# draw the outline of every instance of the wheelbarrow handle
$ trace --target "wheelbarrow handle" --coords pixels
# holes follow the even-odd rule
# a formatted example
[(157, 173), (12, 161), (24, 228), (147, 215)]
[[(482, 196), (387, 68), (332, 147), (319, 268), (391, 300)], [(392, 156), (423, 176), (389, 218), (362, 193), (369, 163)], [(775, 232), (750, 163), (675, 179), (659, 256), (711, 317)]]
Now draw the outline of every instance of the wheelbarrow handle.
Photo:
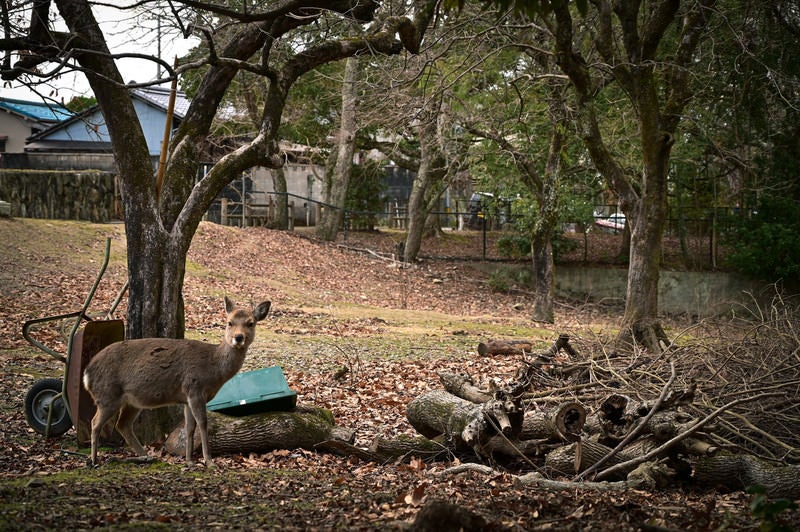
[[(30, 334), (30, 329), (35, 325), (47, 322), (61, 320), (74, 317), (81, 316), (84, 312), (81, 310), (53, 316), (51, 316), (28, 320), (23, 324), (22, 333), (24, 338), (31, 344), (64, 363), (66, 363), (66, 357), (62, 355), (35, 339)], [(87, 320), (91, 319), (84, 315)]]

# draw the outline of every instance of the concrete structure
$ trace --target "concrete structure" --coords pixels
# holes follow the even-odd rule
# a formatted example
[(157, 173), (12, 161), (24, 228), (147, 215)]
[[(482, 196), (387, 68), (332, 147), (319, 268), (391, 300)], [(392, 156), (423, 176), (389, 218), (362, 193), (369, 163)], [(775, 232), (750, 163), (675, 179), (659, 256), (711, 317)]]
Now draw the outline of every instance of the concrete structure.
[[(748, 304), (763, 291), (763, 283), (757, 283), (739, 275), (722, 272), (685, 272), (661, 270), (659, 282), (659, 311), (668, 314), (688, 314), (701, 317), (728, 313), (735, 307), (742, 304)], [(555, 270), (555, 292), (557, 296), (583, 300), (614, 302), (624, 306), (627, 283), (627, 269), (615, 268), (596, 268), (557, 266)]]

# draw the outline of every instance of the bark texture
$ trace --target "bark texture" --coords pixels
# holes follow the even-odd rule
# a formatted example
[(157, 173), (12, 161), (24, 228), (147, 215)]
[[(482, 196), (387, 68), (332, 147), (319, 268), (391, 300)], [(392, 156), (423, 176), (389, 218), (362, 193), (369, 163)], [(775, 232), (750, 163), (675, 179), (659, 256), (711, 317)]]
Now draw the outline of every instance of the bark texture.
[[(290, 412), (270, 412), (239, 417), (227, 416), (213, 412), (208, 412), (208, 435), (211, 454), (262, 452), (276, 449), (301, 448), (312, 450), (320, 443), (333, 439), (352, 441), (353, 432), (336, 430), (332, 414), (325, 409), (301, 406)], [(165, 442), (165, 449), (173, 455), (183, 455), (185, 448), (185, 431), (182, 424), (172, 431)], [(199, 433), (194, 436), (195, 451), (199, 449)]]
[(439, 130), (437, 123), (437, 114), (431, 110), (426, 110), (422, 118), (422, 122), (419, 128), (420, 154), (420, 160), (417, 174), (413, 182), (408, 204), (408, 230), (405, 241), (403, 258), (406, 263), (415, 261), (419, 252), (426, 227), (426, 222), (434, 204), (433, 200), (437, 199), (444, 188), (443, 184), (447, 171), (445, 157), (440, 147)]
[[(595, 3), (597, 27), (592, 50), (610, 68), (601, 72), (591, 71), (592, 57), (587, 58), (581, 50), (582, 37), (575, 34), (576, 27), (568, 3), (554, 5), (556, 61), (575, 89), (579, 133), (597, 169), (602, 173), (618, 196), (631, 229), (630, 260), (625, 313), (616, 344), (619, 349), (630, 349), (634, 341), (655, 352), (661, 352), (669, 343), (658, 316), (658, 285), (661, 256), (661, 241), (667, 213), (667, 185), (670, 154), (682, 112), (691, 97), (688, 74), (692, 65), (692, 56), (710, 21), (715, 0), (703, 0), (690, 5), (682, 17), (677, 16), (682, 3), (675, 1), (660, 1), (644, 14), (638, 2), (616, 2), (601, 0)], [(596, 98), (598, 88), (605, 84), (606, 71), (622, 87), (637, 115), (642, 166), (637, 172), (627, 171), (610, 149), (602, 132)], [(665, 37), (673, 27), (679, 34), (678, 38)]]
[(334, 241), (343, 223), (347, 197), (353, 169), (353, 158), (355, 151), (355, 142), (357, 130), (356, 114), (357, 92), (357, 85), (359, 74), (359, 61), (357, 57), (352, 56), (347, 59), (342, 87), (341, 121), (338, 133), (335, 153), (334, 166), (326, 175), (323, 190), (323, 197), (326, 204), (321, 219), (317, 221), (316, 235), (323, 240)]

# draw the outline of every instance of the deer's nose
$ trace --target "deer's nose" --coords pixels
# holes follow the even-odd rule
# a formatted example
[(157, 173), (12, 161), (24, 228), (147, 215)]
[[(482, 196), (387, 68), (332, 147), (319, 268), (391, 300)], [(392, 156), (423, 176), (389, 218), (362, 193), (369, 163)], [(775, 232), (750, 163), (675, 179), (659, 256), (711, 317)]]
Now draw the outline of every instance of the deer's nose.
[(241, 334), (236, 334), (234, 337), (234, 343), (237, 344), (243, 344), (245, 339), (245, 335), (240, 333)]

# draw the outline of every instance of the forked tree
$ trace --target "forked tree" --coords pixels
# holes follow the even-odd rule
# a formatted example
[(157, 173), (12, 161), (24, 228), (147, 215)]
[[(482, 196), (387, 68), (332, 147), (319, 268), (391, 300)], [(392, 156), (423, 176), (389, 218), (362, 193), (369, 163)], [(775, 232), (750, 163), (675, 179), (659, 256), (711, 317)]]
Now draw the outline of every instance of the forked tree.
[[(631, 229), (630, 259), (626, 295), (626, 308), (617, 342), (621, 348), (634, 341), (658, 353), (669, 341), (658, 316), (658, 287), (661, 264), (662, 237), (667, 218), (668, 197), (667, 190), (670, 155), (685, 107), (692, 98), (690, 72), (698, 63), (696, 54), (712, 18), (715, 0), (683, 1), (678, 0), (626, 1), (593, 0), (587, 16), (574, 17), (568, 2), (553, 2), (553, 16), (541, 17), (554, 36), (554, 50), (559, 67), (569, 78), (576, 95), (577, 128), (597, 170), (604, 176), (619, 197)], [(613, 82), (622, 89), (636, 118), (641, 161), (637, 168), (627, 168), (615, 155), (615, 149), (606, 142), (597, 97)]]
[[(144, 135), (129, 90), (120, 74), (115, 55), (95, 18), (95, 4), (87, 0), (33, 0), (3, 7), (5, 33), (0, 41), (0, 48), (5, 54), (1, 72), (4, 79), (41, 81), (74, 69), (84, 73), (104, 115), (118, 169), (127, 238), (127, 255), (130, 286), (126, 337), (182, 337), (184, 332), (182, 288), (184, 282), (186, 254), (203, 215), (223, 188), (247, 169), (256, 166), (278, 168), (284, 163), (277, 146), (284, 105), (295, 82), (304, 74), (321, 65), (360, 54), (397, 54), (405, 50), (416, 53), (438, 2), (431, 0), (385, 3), (369, 0), (313, 0), (238, 4), (182, 0), (123, 3), (129, 10), (146, 8), (182, 30), (199, 36), (206, 42), (206, 53), (195, 61), (174, 68), (162, 61), (167, 81), (191, 69), (206, 69), (186, 115), (170, 140), (163, 184), (158, 188)], [(197, 163), (209, 138), (211, 127), (224, 96), (237, 74), (243, 70), (261, 76), (267, 84), (257, 129), (253, 137), (219, 159), (204, 177), (197, 179)], [(292, 53), (278, 60), (271, 54), (277, 43), (290, 41)], [(335, 25), (347, 25), (347, 38), (330, 38), (326, 35), (343, 35), (342, 31), (328, 31)], [(215, 28), (223, 24), (236, 31), (215, 32)], [(316, 39), (304, 39), (303, 32), (316, 32)], [(11, 22), (28, 20), (16, 26)]]

